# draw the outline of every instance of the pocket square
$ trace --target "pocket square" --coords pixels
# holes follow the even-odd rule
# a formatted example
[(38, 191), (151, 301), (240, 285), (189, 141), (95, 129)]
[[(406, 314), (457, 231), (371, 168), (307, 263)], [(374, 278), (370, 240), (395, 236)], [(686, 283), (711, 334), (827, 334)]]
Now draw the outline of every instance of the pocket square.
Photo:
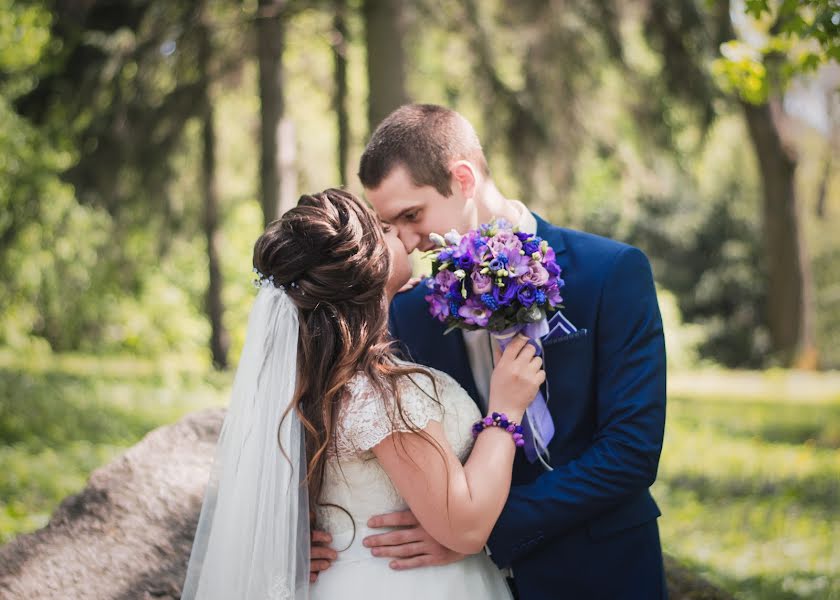
[(544, 342), (556, 338), (561, 338), (573, 334), (578, 331), (577, 327), (559, 310), (549, 319), (548, 324), (549, 330), (547, 334), (540, 339)]
[(551, 333), (549, 334), (541, 340), (543, 346), (547, 346), (563, 342), (567, 342), (587, 336), (589, 332), (588, 329), (583, 328), (570, 333), (566, 333), (562, 332), (558, 333)]

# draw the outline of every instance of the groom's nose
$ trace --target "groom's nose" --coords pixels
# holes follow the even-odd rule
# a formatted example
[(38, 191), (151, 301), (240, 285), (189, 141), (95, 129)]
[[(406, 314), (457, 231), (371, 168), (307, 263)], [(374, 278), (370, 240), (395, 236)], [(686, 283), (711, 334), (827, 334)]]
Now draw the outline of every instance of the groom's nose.
[(410, 229), (406, 228), (399, 228), (398, 233), (398, 237), (403, 244), (407, 253), (410, 254), (417, 248), (421, 241), (421, 236)]

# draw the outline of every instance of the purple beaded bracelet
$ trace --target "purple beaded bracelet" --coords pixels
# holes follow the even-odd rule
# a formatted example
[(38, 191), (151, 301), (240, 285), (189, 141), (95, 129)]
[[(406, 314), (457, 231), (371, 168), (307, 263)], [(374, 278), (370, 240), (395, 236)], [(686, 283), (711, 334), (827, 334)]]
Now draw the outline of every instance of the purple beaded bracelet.
[(474, 423), (472, 429), (472, 437), (476, 439), (478, 435), (487, 428), (492, 427), (499, 427), (511, 433), (516, 447), (522, 447), (525, 443), (523, 436), (523, 430), (522, 426), (513, 421), (508, 419), (504, 413), (493, 412), (492, 414)]

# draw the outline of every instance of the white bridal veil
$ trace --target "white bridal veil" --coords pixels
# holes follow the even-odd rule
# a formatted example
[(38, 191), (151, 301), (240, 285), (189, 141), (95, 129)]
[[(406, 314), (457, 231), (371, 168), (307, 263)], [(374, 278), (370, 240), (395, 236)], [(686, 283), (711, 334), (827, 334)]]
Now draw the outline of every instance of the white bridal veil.
[(282, 289), (265, 280), (261, 286), (250, 314), (245, 342), (233, 386), (231, 400), (221, 431), (192, 549), (182, 596), (182, 600), (287, 600), (308, 598), (309, 556), (309, 517), (307, 488), (302, 484), (306, 471), (303, 427), (293, 410), (280, 422), (294, 395), (297, 363), (298, 319), (297, 308)]

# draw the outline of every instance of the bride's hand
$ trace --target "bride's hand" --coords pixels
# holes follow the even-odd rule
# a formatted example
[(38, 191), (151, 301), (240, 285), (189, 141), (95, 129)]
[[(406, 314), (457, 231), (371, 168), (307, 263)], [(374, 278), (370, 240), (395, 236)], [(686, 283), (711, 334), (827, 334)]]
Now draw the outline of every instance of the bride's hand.
[(375, 516), (368, 520), (368, 526), (372, 528), (401, 527), (401, 529), (367, 537), (363, 541), (364, 545), (369, 548), (374, 556), (395, 558), (390, 563), (390, 568), (397, 570), (409, 569), (426, 566), (437, 566), (449, 564), (462, 560), (466, 556), (441, 545), (426, 532), (410, 510)]
[(318, 530), (312, 530), (311, 535), (310, 562), (310, 583), (314, 583), (317, 579), (319, 573), (329, 568), (331, 564), (337, 557), (337, 553), (333, 549), (326, 545), (332, 542), (331, 536), (326, 532)]
[(510, 419), (520, 422), (526, 408), (531, 404), (545, 379), (545, 374), (541, 358), (536, 355), (536, 349), (526, 336), (519, 334), (506, 347), (504, 353), (494, 350), (495, 358), (495, 366), (491, 376), (489, 406), (488, 410), (507, 414)]

